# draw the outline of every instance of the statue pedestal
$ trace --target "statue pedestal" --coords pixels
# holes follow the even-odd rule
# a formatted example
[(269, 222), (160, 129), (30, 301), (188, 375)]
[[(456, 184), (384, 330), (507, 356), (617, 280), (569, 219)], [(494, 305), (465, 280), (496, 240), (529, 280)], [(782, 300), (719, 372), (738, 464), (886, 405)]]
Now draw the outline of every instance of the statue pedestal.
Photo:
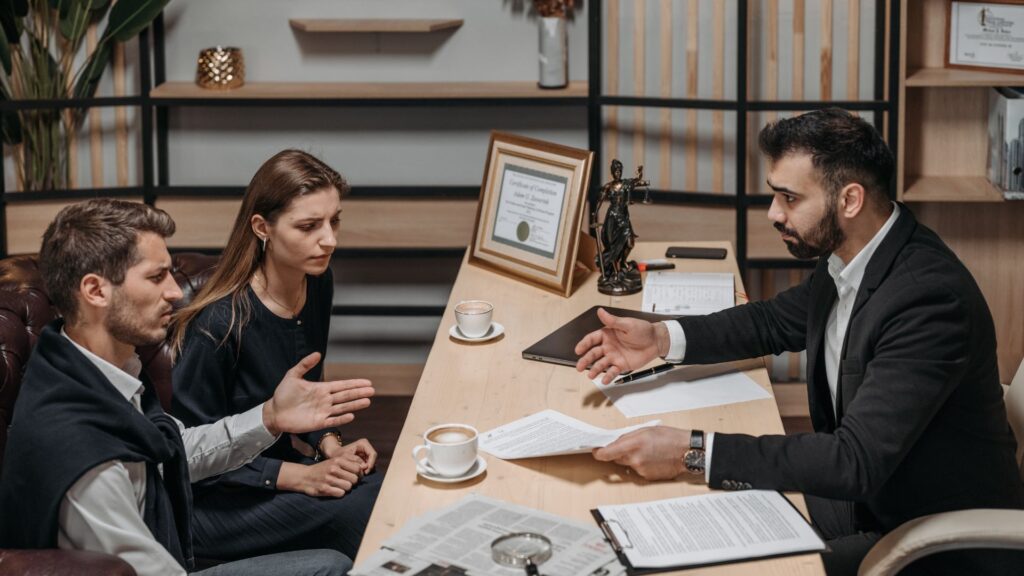
[(634, 294), (642, 291), (643, 285), (640, 273), (635, 266), (635, 262), (630, 262), (630, 270), (623, 274), (622, 277), (612, 278), (605, 278), (603, 277), (598, 280), (598, 291), (603, 294), (618, 296)]

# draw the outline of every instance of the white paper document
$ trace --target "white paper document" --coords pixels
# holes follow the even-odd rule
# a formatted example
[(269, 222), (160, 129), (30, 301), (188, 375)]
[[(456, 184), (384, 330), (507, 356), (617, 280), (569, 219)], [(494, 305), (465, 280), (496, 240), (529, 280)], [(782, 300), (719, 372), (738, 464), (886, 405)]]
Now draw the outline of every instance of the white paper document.
[(595, 526), (475, 494), (470, 494), (457, 502), (414, 519), (405, 524), (398, 533), (383, 543), (384, 547), (349, 573), (353, 576), (441, 576), (523, 576), (523, 568), (505, 567), (494, 562), (491, 556), (491, 542), (500, 536), (517, 532), (531, 532), (543, 534), (552, 541), (552, 557), (539, 567), (545, 576), (623, 576), (625, 571), (601, 531)]
[(595, 427), (554, 410), (549, 409), (509, 423), (482, 434), (479, 441), (479, 448), (499, 458), (507, 460), (514, 459), (584, 453), (611, 443), (624, 434), (640, 428), (657, 425), (660, 421), (656, 420), (633, 426), (611, 430)]
[(730, 365), (719, 365), (701, 366), (695, 365), (682, 367), (650, 377), (626, 383), (605, 385), (601, 383), (602, 374), (592, 381), (626, 417), (637, 417), (770, 398), (770, 394), (750, 378)]
[(645, 279), (643, 292), (642, 311), (666, 314), (687, 315), (702, 315), (716, 312), (735, 306), (734, 278), (733, 274), (727, 273), (652, 272)]
[(602, 506), (598, 508), (599, 523), (634, 568), (662, 568), (694, 566), (824, 550), (825, 544), (804, 518), (779, 492), (752, 490), (726, 493), (714, 493), (634, 504)]

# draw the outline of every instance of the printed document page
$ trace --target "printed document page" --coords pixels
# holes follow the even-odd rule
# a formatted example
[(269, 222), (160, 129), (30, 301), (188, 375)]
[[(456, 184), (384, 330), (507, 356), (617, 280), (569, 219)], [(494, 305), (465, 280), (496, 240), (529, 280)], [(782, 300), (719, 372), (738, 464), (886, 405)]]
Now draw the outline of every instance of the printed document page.
[(495, 563), (491, 556), (491, 544), (496, 538), (510, 533), (529, 532), (542, 534), (552, 541), (552, 557), (540, 565), (541, 573), (547, 576), (622, 576), (626, 571), (597, 527), (530, 508), (471, 493), (457, 502), (413, 519), (406, 523), (397, 534), (383, 542), (383, 548), (351, 571), (351, 576), (436, 575), (446, 574), (468, 576), (522, 576), (524, 569), (507, 567)]
[(633, 426), (612, 430), (595, 427), (554, 410), (549, 409), (509, 423), (482, 434), (479, 443), (480, 449), (504, 460), (571, 454), (586, 453), (595, 448), (604, 447), (628, 432), (645, 427), (657, 425), (660, 421), (656, 420)]
[(732, 273), (651, 272), (647, 274), (643, 290), (642, 311), (665, 314), (688, 315), (702, 315), (720, 311), (735, 306), (734, 278)]
[(633, 504), (604, 506), (597, 508), (604, 521), (602, 528), (612, 535), (634, 568), (660, 568), (693, 566), (823, 550), (826, 545), (799, 512), (780, 493), (773, 491), (750, 490), (737, 492), (715, 493)]
[(592, 381), (626, 417), (637, 417), (770, 398), (770, 394), (753, 380), (742, 372), (738, 363), (684, 366), (654, 376), (620, 384), (614, 382), (606, 385), (601, 383), (602, 374)]

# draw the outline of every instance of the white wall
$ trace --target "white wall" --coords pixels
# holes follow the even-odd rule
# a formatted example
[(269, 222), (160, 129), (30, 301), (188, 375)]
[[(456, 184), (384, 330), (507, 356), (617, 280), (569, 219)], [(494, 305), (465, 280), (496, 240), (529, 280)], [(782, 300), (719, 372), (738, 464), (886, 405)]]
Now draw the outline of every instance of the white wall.
[[(218, 44), (242, 47), (246, 62), (246, 81), (351, 81), (400, 82), (537, 80), (537, 26), (535, 17), (508, 0), (174, 0), (165, 13), (168, 81), (192, 81), (196, 57), (201, 48)], [(490, 129), (500, 129), (581, 147), (587, 147), (585, 107), (426, 107), (178, 108), (172, 110), (170, 144), (171, 185), (244, 185), (262, 161), (284, 147), (298, 147), (318, 154), (344, 174), (353, 185), (476, 185), (480, 182)], [(288, 18), (460, 18), (466, 22), (458, 29), (430, 34), (309, 34), (292, 30)], [(586, 80), (587, 53), (586, 6), (580, 8), (569, 28), (570, 78)]]

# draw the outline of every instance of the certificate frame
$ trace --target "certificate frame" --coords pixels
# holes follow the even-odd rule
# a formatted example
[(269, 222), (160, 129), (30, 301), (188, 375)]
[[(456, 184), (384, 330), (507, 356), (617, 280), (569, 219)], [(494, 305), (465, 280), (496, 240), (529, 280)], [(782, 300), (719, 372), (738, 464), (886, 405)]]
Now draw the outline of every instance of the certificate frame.
[[(1024, 74), (1024, 40), (1015, 40), (1012, 36), (1024, 36), (1024, 0), (947, 0), (947, 9), (944, 63), (946, 68), (1005, 73)], [(1019, 12), (1015, 34), (1004, 34), (1010, 38), (999, 38), (995, 41), (1008, 44), (1007, 53), (996, 58), (982, 56), (981, 60), (973, 62), (961, 56), (965, 46), (974, 44), (984, 47), (978, 39), (969, 37), (973, 31), (976, 35), (979, 26), (984, 27), (981, 13), (988, 6), (1002, 6), (1013, 7), (1015, 12)], [(962, 13), (960, 8), (976, 7), (978, 11), (972, 13), (980, 20), (968, 22), (961, 20)], [(998, 35), (1000, 31), (992, 31)]]
[(570, 295), (578, 268), (576, 263), (580, 248), (580, 233), (587, 192), (590, 182), (594, 154), (589, 151), (493, 130), (490, 139), (473, 234), (468, 259), (470, 263), (531, 284), (566, 297)]

